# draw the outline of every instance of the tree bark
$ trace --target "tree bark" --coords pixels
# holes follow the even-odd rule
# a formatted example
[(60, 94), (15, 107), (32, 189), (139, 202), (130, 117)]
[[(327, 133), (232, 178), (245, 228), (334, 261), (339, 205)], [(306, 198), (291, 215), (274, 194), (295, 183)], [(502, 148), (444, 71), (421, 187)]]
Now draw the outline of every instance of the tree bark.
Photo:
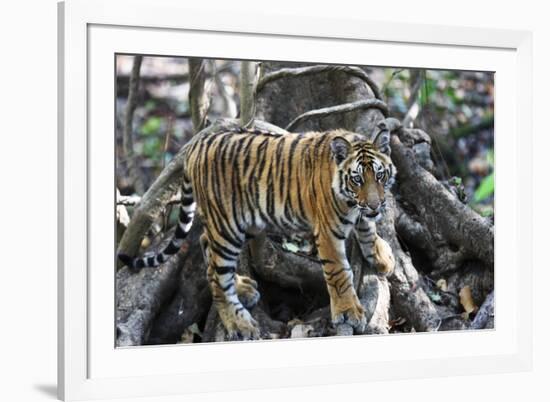
[(189, 68), (189, 76), (190, 80), (189, 93), (189, 103), (194, 130), (196, 134), (206, 126), (207, 113), (209, 106), (209, 101), (206, 95), (205, 90), (206, 71), (205, 70), (207, 61), (205, 59), (197, 58), (188, 58)]
[(123, 140), (123, 158), (126, 162), (129, 177), (131, 182), (134, 187), (134, 191), (141, 195), (146, 190), (136, 161), (136, 155), (134, 154), (133, 135), (133, 122), (134, 112), (137, 105), (137, 100), (139, 88), (140, 72), (143, 56), (137, 55), (134, 58), (131, 74), (127, 102), (124, 115)]
[(494, 232), (493, 225), (470, 208), (462, 203), (431, 174), (418, 163), (414, 151), (404, 145), (400, 138), (407, 138), (407, 130), (400, 130), (391, 138), (392, 158), (398, 171), (399, 190), (401, 195), (413, 209), (415, 215), (430, 233), (440, 234), (450, 249), (454, 249), (451, 256), (448, 252), (441, 255), (442, 261), (435, 263), (439, 270), (448, 272), (457, 269), (467, 258), (477, 258), (492, 269), (494, 262)]
[[(201, 225), (194, 225), (182, 249), (172, 258), (157, 268), (151, 269), (142, 269), (138, 274), (131, 272), (126, 266), (116, 272), (116, 326), (117, 330), (116, 341), (116, 346), (136, 346), (146, 343), (154, 319), (164, 304), (171, 296), (177, 287), (177, 278), (180, 273), (190, 245), (197, 241)], [(152, 249), (152, 253), (165, 246), (173, 234), (173, 229), (167, 233), (165, 240)]]
[(249, 61), (241, 61), (240, 84), (240, 122), (243, 127), (249, 127), (253, 123), (255, 112), (255, 102), (254, 95), (255, 97), (256, 73), (257, 63)]
[(193, 229), (192, 237), (189, 241), (190, 246), (183, 262), (178, 278), (172, 278), (177, 288), (172, 298), (167, 301), (158, 315), (151, 323), (151, 331), (145, 343), (153, 345), (157, 344), (176, 343), (181, 341), (182, 332), (195, 323), (199, 327), (210, 308), (212, 299), (206, 276), (206, 267), (204, 263), (202, 251), (200, 247), (195, 246), (199, 235), (202, 231), (202, 225), (197, 223)]
[(476, 316), (471, 325), (471, 329), (489, 329), (494, 327), (494, 291), (489, 294), (484, 302), (481, 306)]

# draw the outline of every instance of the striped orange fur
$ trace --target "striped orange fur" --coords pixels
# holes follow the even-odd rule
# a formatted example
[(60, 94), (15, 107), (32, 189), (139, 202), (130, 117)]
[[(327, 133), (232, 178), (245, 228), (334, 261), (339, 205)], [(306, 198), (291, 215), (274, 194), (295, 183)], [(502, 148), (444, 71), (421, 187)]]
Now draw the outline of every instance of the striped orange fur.
[(277, 134), (255, 130), (237, 129), (230, 131), (197, 134), (185, 147), (180, 219), (174, 238), (164, 250), (155, 256), (136, 258), (120, 255), (121, 260), (132, 268), (153, 267), (162, 263), (178, 251), (191, 225), (195, 212), (201, 216), (205, 227), (201, 242), (208, 267), (207, 273), (216, 307), (230, 337), (257, 338), (258, 334), (257, 325), (243, 303), (250, 307), (258, 301), (259, 297), (254, 280), (236, 274), (237, 259), (247, 236), (257, 234), (270, 225), (284, 232), (308, 232), (313, 233), (331, 301), (331, 315), (334, 323), (348, 322), (360, 332), (366, 324), (364, 310), (355, 294), (351, 269), (345, 254), (345, 240), (354, 229), (360, 242), (371, 246), (383, 240), (376, 234), (374, 222), (381, 216), (385, 206), (385, 192), (393, 182), (395, 171), (389, 155), (389, 137), (384, 131), (373, 141), (366, 140), (364, 136), (342, 130), (323, 132)]

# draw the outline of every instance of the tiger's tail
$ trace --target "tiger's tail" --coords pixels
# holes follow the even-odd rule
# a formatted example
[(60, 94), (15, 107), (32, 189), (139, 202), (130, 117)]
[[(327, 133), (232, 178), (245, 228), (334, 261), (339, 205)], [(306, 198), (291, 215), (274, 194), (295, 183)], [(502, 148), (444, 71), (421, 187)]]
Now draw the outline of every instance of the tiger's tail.
[(156, 267), (165, 262), (172, 256), (178, 252), (183, 244), (190, 230), (194, 216), (196, 207), (196, 203), (193, 195), (191, 182), (184, 173), (182, 188), (182, 196), (180, 206), (179, 218), (175, 233), (170, 242), (161, 252), (155, 255), (134, 258), (122, 253), (117, 254), (119, 259), (132, 270), (138, 270), (145, 267)]

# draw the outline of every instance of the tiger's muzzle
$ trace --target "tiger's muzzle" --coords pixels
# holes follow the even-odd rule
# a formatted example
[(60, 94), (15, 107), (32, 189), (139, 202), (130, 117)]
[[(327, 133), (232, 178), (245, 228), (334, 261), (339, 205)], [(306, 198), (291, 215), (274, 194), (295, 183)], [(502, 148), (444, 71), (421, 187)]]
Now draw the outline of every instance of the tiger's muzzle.
[(359, 203), (357, 204), (360, 210), (362, 215), (367, 217), (370, 218), (376, 218), (381, 212), (381, 207), (379, 206), (375, 209), (372, 208), (367, 205), (363, 205)]

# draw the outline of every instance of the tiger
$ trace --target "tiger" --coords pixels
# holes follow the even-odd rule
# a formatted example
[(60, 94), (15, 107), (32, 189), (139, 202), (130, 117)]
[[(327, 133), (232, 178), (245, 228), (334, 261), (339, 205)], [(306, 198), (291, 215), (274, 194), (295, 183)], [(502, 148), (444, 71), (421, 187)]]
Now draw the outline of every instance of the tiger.
[(345, 242), (353, 229), (363, 249), (371, 250), (366, 258), (374, 258), (381, 271), (392, 272), (394, 261), (390, 246), (376, 232), (375, 222), (381, 217), (386, 206), (386, 192), (394, 181), (396, 170), (390, 158), (389, 132), (381, 130), (372, 141), (363, 135), (341, 129), (322, 132), (288, 133), (281, 134), (241, 127), (213, 132), (204, 131), (194, 136), (182, 149), (184, 160), (179, 221), (170, 243), (156, 255), (133, 258), (119, 253), (119, 259), (134, 271), (146, 267), (157, 267), (179, 251), (191, 227), (195, 214), (200, 215), (204, 227), (200, 242), (207, 267), (207, 277), (215, 307), (230, 339), (259, 339), (258, 324), (249, 311), (260, 299), (254, 279), (236, 274), (237, 260), (246, 240), (271, 227), (287, 233), (309, 233), (314, 240), (330, 299), (331, 320), (334, 325), (347, 323), (360, 333), (366, 328), (365, 311), (359, 300), (353, 285), (353, 273), (346, 256)]

